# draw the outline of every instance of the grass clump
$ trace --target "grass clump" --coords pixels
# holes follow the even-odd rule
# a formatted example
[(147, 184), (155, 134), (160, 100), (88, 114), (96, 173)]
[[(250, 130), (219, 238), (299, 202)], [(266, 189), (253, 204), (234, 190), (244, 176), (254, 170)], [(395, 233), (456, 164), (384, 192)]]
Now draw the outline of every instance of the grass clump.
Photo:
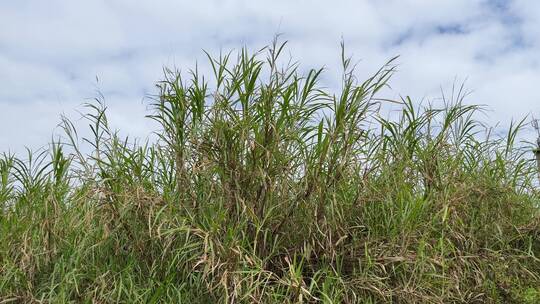
[[(26, 161), (7, 154), (0, 161), (0, 302), (241, 303), (537, 303), (540, 299), (540, 216), (535, 167), (527, 150), (514, 143), (524, 122), (513, 124), (505, 136), (494, 138), (473, 115), (481, 108), (463, 103), (464, 91), (459, 88), (441, 107), (416, 105), (408, 98), (392, 102), (401, 109), (397, 118), (385, 118), (380, 109), (388, 101), (377, 97), (396, 68), (392, 60), (364, 82), (357, 80), (351, 60), (342, 53), (343, 74), (341, 91), (333, 94), (319, 85), (322, 69), (301, 74), (296, 64), (280, 65), (279, 57), (286, 44), (275, 43), (251, 56), (245, 48), (234, 57), (230, 54), (208, 58), (214, 74), (209, 79), (194, 70), (184, 79), (179, 72), (167, 70), (149, 116), (160, 124), (159, 142), (142, 144), (132, 142), (110, 129), (103, 103), (87, 105), (91, 138), (79, 139), (74, 125), (67, 119), (61, 120), (66, 142), (52, 144), (49, 151), (28, 154)], [(92, 146), (90, 154), (83, 153), (80, 145), (83, 141)]]

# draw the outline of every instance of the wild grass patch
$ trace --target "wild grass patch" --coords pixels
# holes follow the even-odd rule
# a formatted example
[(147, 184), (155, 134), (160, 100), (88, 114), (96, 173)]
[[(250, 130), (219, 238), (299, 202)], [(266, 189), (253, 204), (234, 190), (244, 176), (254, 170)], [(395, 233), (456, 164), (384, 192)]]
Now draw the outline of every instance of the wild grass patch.
[[(364, 82), (357, 79), (354, 66), (342, 47), (343, 80), (339, 91), (326, 90), (319, 82), (324, 69), (300, 73), (298, 64), (282, 64), (279, 59), (287, 45), (276, 42), (254, 54), (245, 49), (215, 57), (207, 54), (213, 73), (202, 76), (196, 69), (187, 74), (166, 70), (148, 117), (160, 123), (159, 142), (139, 144), (122, 137), (109, 127), (105, 103), (89, 103), (87, 118), (92, 137), (80, 139), (72, 121), (63, 117), (64, 142), (51, 144), (51, 150), (28, 154), (25, 160), (6, 154), (0, 160), (0, 302), (283, 303), (315, 302), (332, 303), (535, 303), (540, 291), (540, 220), (536, 168), (528, 150), (515, 141), (525, 122), (513, 123), (505, 136), (497, 138), (474, 116), (482, 107), (466, 104), (463, 87), (457, 87), (440, 107), (415, 103), (409, 98), (389, 102), (379, 96), (395, 70), (394, 58)], [(381, 107), (390, 102), (401, 111), (394, 119), (382, 115)], [(80, 146), (83, 142), (92, 147), (88, 154)]]

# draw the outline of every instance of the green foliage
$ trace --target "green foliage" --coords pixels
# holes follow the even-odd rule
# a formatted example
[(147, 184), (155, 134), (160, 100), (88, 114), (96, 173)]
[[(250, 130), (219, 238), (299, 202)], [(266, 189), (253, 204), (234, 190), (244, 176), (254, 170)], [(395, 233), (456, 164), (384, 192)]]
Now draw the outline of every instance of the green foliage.
[[(89, 103), (87, 117), (92, 136), (81, 140), (72, 121), (63, 117), (64, 143), (54, 142), (48, 151), (28, 154), (25, 160), (6, 154), (0, 161), (0, 302), (193, 303), (419, 303), (537, 303), (540, 289), (540, 212), (535, 167), (528, 150), (515, 143), (524, 121), (513, 123), (504, 137), (496, 138), (474, 117), (481, 107), (464, 104), (464, 87), (456, 88), (440, 107), (419, 105), (407, 97), (395, 102), (377, 97), (395, 71), (394, 57), (370, 78), (360, 83), (342, 45), (343, 78), (341, 91), (334, 94), (319, 85), (324, 70), (311, 70), (301, 75), (298, 65), (279, 60), (286, 44), (275, 43), (252, 55), (243, 48), (234, 61), (232, 53), (215, 58), (207, 54), (214, 75), (205, 79), (196, 68), (184, 79), (179, 72), (166, 70), (149, 117), (160, 124), (157, 143), (136, 143), (110, 129), (104, 102)], [(387, 118), (380, 114), (388, 102), (400, 110), (396, 118)], [(80, 143), (88, 144), (92, 151), (86, 156)]]

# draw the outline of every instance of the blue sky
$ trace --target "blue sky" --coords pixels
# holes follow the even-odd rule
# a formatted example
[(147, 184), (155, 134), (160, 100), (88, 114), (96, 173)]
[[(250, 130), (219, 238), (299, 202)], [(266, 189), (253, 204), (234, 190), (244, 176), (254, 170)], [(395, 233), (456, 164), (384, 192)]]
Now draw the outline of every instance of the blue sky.
[(461, 0), (293, 1), (289, 0), (257, 1), (224, 0), (220, 1), (157, 1), (111, 0), (107, 1), (31, 0), (0, 1), (0, 144), (0, 151), (21, 152), (25, 145), (35, 150), (49, 142), (62, 112), (82, 124), (77, 111), (83, 110), (81, 104), (97, 96), (98, 90), (105, 96), (112, 125), (127, 134), (144, 138), (156, 127), (144, 116), (150, 100), (146, 96), (155, 93), (153, 84), (161, 78), (163, 66), (189, 70), (198, 61), (204, 71), (204, 49), (214, 54), (245, 45), (254, 50), (268, 44), (277, 32), (290, 42), (288, 52), (306, 68), (326, 66), (328, 70), (325, 80), (328, 87), (338, 86), (339, 43), (343, 36), (348, 52), (358, 60), (358, 77), (366, 77), (392, 56), (399, 55), (399, 71), (391, 82), (392, 88), (384, 92), (386, 98), (396, 98), (400, 95), (409, 95), (417, 102), (435, 100), (454, 83), (467, 79), (466, 87), (472, 92), (466, 102), (488, 105), (486, 120), (492, 124), (507, 125), (512, 118), (518, 119), (530, 114), (540, 115), (540, 1), (529, 0), (487, 1)]

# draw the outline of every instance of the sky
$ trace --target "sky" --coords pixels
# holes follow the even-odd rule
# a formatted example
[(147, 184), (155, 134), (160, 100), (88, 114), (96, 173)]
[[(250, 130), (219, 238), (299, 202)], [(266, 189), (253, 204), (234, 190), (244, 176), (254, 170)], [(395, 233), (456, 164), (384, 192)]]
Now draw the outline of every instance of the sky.
[(417, 103), (440, 99), (442, 92), (450, 92), (453, 84), (464, 83), (469, 92), (466, 103), (486, 105), (485, 121), (505, 127), (513, 120), (540, 113), (540, 0), (415, 0), (303, 1), (283, 0), (261, 1), (222, 0), (218, 1), (128, 0), (89, 1), (55, 0), (0, 0), (0, 150), (21, 153), (27, 147), (35, 150), (46, 145), (59, 131), (60, 114), (66, 115), (83, 128), (87, 124), (80, 118), (83, 104), (102, 94), (108, 107), (108, 117), (112, 126), (133, 137), (146, 139), (157, 127), (146, 117), (152, 95), (156, 94), (155, 83), (162, 79), (164, 66), (185, 71), (195, 67), (196, 62), (204, 67), (205, 57), (203, 49), (214, 55), (244, 46), (254, 51), (269, 44), (276, 34), (281, 34), (281, 39), (289, 41), (287, 51), (304, 69), (326, 67), (327, 73), (324, 80), (329, 88), (339, 87), (340, 40), (344, 40), (347, 53), (357, 61), (359, 78), (368, 76), (389, 59), (399, 54), (398, 71), (390, 82), (391, 88), (384, 92), (386, 98), (409, 96)]

